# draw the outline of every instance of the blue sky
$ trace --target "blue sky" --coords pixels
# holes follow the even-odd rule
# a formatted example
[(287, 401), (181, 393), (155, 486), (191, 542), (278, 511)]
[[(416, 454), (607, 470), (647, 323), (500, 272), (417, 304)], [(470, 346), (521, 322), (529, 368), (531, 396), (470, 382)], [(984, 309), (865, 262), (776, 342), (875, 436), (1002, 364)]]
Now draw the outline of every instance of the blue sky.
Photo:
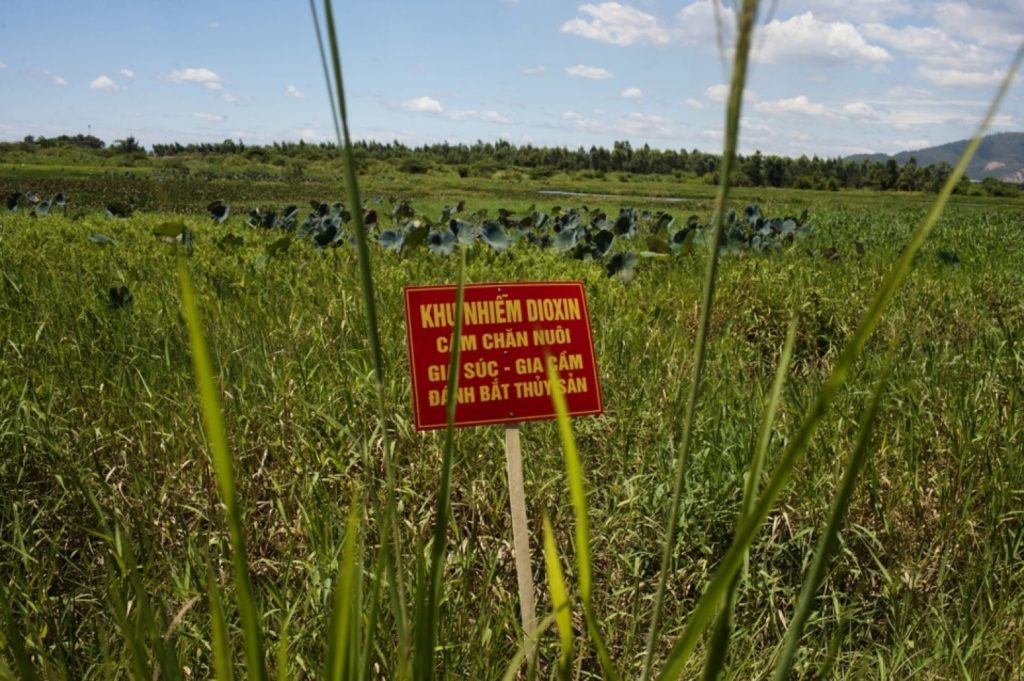
[[(336, 8), (353, 135), (411, 144), (506, 139), (518, 144), (610, 146), (615, 139), (657, 148), (719, 149), (727, 69), (717, 47), (714, 0), (645, 0), (585, 3), (550, 0), (379, 1), (338, 3)], [(88, 131), (108, 141), (132, 134), (144, 143), (241, 139), (248, 143), (331, 140), (330, 115), (308, 6), (306, 2), (143, 0), (96, 3), (38, 0), (0, 18), (0, 140)], [(789, 155), (839, 155), (867, 151), (911, 149), (964, 138), (972, 132), (1024, 32), (1024, 0), (991, 0), (968, 3), (951, 0), (779, 0), (773, 15), (760, 18), (745, 110), (742, 149)], [(1018, 79), (996, 123), (996, 130), (1024, 130), (1024, 88)], [(728, 29), (734, 15), (728, 2), (716, 8)]]

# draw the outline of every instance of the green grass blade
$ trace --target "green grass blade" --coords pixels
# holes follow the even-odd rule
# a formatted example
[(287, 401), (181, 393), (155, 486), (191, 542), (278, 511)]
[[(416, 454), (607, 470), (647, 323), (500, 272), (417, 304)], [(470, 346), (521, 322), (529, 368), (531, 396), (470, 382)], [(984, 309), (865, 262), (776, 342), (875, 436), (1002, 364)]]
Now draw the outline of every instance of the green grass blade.
[(330, 681), (341, 681), (352, 663), (350, 658), (358, 656), (358, 650), (353, 649), (350, 633), (353, 610), (358, 610), (359, 605), (355, 597), (358, 567), (358, 539), (360, 523), (359, 514), (359, 501), (354, 499), (349, 514), (342, 557), (334, 589), (332, 613), (330, 630), (331, 634), (327, 644), (324, 678)]
[(423, 604), (423, 610), (416, 613), (418, 631), (416, 656), (418, 660), (416, 678), (432, 679), (434, 667), (434, 652), (439, 635), (444, 565), (446, 561), (447, 537), (450, 515), (451, 473), (454, 456), (454, 439), (461, 347), (466, 260), (466, 249), (462, 248), (454, 311), (455, 319), (452, 337), (447, 385), (446, 415), (447, 419), (436, 513), (431, 545), (431, 556), (427, 590)]
[(595, 647), (602, 670), (606, 679), (618, 679), (618, 674), (611, 659), (592, 607), (592, 569), (588, 513), (581, 461), (578, 453), (566, 402), (557, 368), (550, 361), (550, 356), (545, 353), (549, 387), (556, 414), (558, 430), (564, 456), (572, 506), (574, 510), (577, 568), (582, 606), (589, 636)]
[(589, 537), (589, 525), (581, 461), (577, 449), (565, 398), (562, 391), (560, 378), (557, 370), (546, 355), (545, 361), (552, 398), (556, 412), (558, 429), (565, 459), (571, 501), (575, 516), (575, 528), (579, 586), (582, 600), (586, 601), (590, 599), (592, 587), (592, 576)]
[(652, 671), (656, 647), (660, 632), (660, 621), (676, 539), (680, 510), (686, 481), (692, 436), (698, 404), (703, 384), (703, 375), (707, 346), (707, 339), (714, 302), (720, 241), (724, 226), (726, 206), (738, 143), (740, 116), (752, 35), (758, 7), (758, 0), (744, 0), (738, 16), (736, 46), (726, 118), (724, 151), (722, 156), (721, 177), (716, 199), (702, 298), (701, 311), (695, 343), (693, 375), (686, 403), (680, 448), (676, 463), (672, 496), (666, 519), (658, 582), (653, 604), (641, 679), (647, 681)]
[(118, 553), (116, 561), (121, 570), (123, 577), (127, 579), (134, 597), (136, 615), (140, 624), (139, 630), (145, 633), (153, 656), (159, 665), (161, 678), (174, 681), (182, 678), (182, 672), (174, 645), (165, 641), (164, 633), (159, 623), (143, 579), (143, 567), (136, 559), (131, 543), (123, 538), (110, 548)]
[(211, 622), (211, 642), (214, 677), (217, 681), (229, 681), (233, 678), (231, 652), (227, 628), (223, 610), (221, 592), (216, 573), (211, 563), (207, 565), (207, 591)]
[(549, 518), (545, 512), (543, 519), (543, 549), (547, 578), (552, 601), (552, 608), (560, 640), (559, 671), (560, 678), (569, 679), (571, 669), (573, 641), (570, 600), (559, 558), (553, 530)]
[(375, 649), (374, 644), (380, 608), (380, 596), (382, 577), (385, 571), (384, 562), (386, 558), (386, 545), (378, 546), (372, 577), (372, 585), (368, 600), (369, 610), (365, 623), (366, 639), (361, 648), (360, 679), (368, 679), (372, 678), (373, 653)]
[(773, 678), (777, 681), (785, 681), (789, 676), (806, 622), (809, 616), (829, 562), (838, 547), (838, 535), (845, 518), (857, 479), (872, 451), (871, 444), (883, 389), (888, 376), (887, 371), (876, 385), (869, 406), (862, 419), (855, 448), (848, 462), (838, 491), (833, 501), (831, 512), (824, 531), (819, 540), (811, 566), (806, 576), (784, 640), (782, 651)]
[(847, 379), (854, 363), (880, 320), (882, 313), (909, 271), (913, 258), (933, 228), (998, 108), (1024, 57), (1024, 45), (1018, 51), (1004, 81), (984, 118), (937, 198), (911, 237), (901, 256), (885, 277), (880, 288), (850, 340), (845, 347), (794, 437), (788, 444), (777, 467), (748, 520), (742, 527), (690, 617), (682, 634), (674, 646), (658, 679), (677, 679), (708, 622), (714, 614), (760, 525), (765, 520), (791, 474), (794, 466), (806, 451), (818, 426)]
[[(400, 530), (397, 509), (397, 485), (392, 456), (385, 403), (383, 351), (379, 331), (370, 254), (348, 124), (339, 48), (331, 0), (324, 0), (325, 21), (331, 53), (331, 63), (334, 79), (334, 92), (337, 98), (337, 117), (340, 122), (336, 127), (344, 172), (346, 194), (352, 217), (360, 275), (360, 285), (366, 311), (367, 333), (374, 369), (378, 417), (382, 440), (386, 490), (385, 517), (382, 522), (381, 541), (392, 545), (393, 554), (386, 564), (390, 569), (389, 580), (391, 581), (401, 660), (408, 659), (408, 621), (404, 594)], [(331, 82), (327, 78), (328, 93), (331, 94)], [(407, 665), (400, 663), (401, 669)]]
[(290, 677), (289, 674), (289, 648), (290, 644), (288, 628), (289, 626), (289, 619), (287, 616), (282, 623), (277, 645), (276, 666), (276, 677), (277, 681), (288, 681)]
[(13, 655), (15, 665), (21, 678), (27, 681), (39, 681), (40, 678), (27, 651), (23, 633), (15, 618), (11, 598), (7, 590), (0, 584), (0, 604), (2, 604), (6, 634), (5, 636), (7, 645)]
[(134, 625), (128, 618), (129, 609), (121, 593), (121, 587), (113, 563), (117, 562), (117, 554), (106, 566), (108, 585), (108, 600), (115, 622), (120, 630), (128, 655), (128, 663), (136, 679), (148, 679), (154, 676), (145, 647), (139, 633), (139, 627)]
[(525, 661), (532, 651), (536, 650), (537, 644), (540, 638), (552, 624), (555, 620), (555, 613), (552, 613), (539, 620), (535, 630), (532, 635), (524, 636), (523, 640), (520, 644), (515, 654), (510, 660), (506, 668), (506, 671), (502, 678), (502, 681), (516, 681), (519, 676), (519, 671)]
[(741, 514), (741, 520), (749, 517), (756, 505), (760, 481), (763, 472), (774, 423), (781, 403), (782, 393), (791, 362), (797, 334), (797, 320), (795, 316), (790, 323), (773, 382), (765, 412), (763, 416), (758, 438), (745, 485)]
[(187, 324), (192, 352), (193, 367), (202, 407), (204, 427), (211, 451), (212, 460), (222, 503), (224, 504), (232, 552), (232, 566), (239, 612), (243, 633), (247, 672), (250, 681), (266, 681), (267, 677), (258, 605), (253, 590), (249, 573), (241, 510), (237, 499), (232, 462), (211, 362), (202, 332), (201, 323), (192, 285), (184, 262), (179, 262), (179, 275), (182, 297), (183, 315)]
[[(781, 400), (782, 392), (791, 360), (796, 337), (797, 325), (795, 315), (789, 326), (761, 424), (747, 476), (737, 527), (741, 525), (750, 514), (756, 502), (760, 479), (763, 471), (773, 426)], [(705, 664), (703, 679), (707, 681), (717, 681), (726, 667), (726, 657), (732, 631), (733, 613), (742, 573), (737, 571), (729, 588), (724, 604), (716, 618)]]

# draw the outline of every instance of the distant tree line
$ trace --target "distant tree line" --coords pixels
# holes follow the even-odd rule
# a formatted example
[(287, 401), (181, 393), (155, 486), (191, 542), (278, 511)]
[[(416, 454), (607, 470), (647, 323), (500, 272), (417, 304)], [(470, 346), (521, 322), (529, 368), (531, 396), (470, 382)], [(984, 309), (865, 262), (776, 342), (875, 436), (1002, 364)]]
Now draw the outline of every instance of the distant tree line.
[[(611, 172), (640, 175), (671, 174), (709, 183), (718, 183), (721, 156), (697, 150), (652, 149), (648, 144), (635, 148), (627, 141), (615, 141), (611, 149), (596, 146), (571, 148), (519, 145), (502, 140), (469, 144), (440, 143), (411, 147), (399, 142), (359, 141), (352, 146), (358, 163), (375, 161), (388, 162), (402, 172), (421, 173), (448, 166), (464, 177), (489, 175), (500, 170), (518, 168), (534, 177), (541, 178), (559, 172), (581, 172), (597, 178)], [(881, 161), (799, 156), (794, 158), (756, 153), (739, 157), (733, 181), (736, 186), (831, 190), (864, 188), (885, 191), (909, 191), (938, 192), (952, 170), (948, 164), (919, 166), (914, 157), (902, 165), (893, 159)], [(239, 155), (254, 162), (273, 163), (327, 160), (337, 157), (337, 147), (332, 143), (278, 142), (268, 145), (247, 145), (241, 140), (227, 139), (220, 143), (154, 144), (149, 155), (158, 157)], [(0, 149), (15, 147), (30, 151), (37, 148), (74, 147), (102, 151), (106, 154), (142, 155), (144, 150), (133, 137), (115, 141), (108, 149), (100, 139), (90, 135), (62, 136), (53, 138), (27, 137), (20, 143), (0, 143)], [(972, 193), (1015, 194), (1019, 188), (991, 179)], [(967, 192), (971, 184), (965, 180), (959, 191)]]

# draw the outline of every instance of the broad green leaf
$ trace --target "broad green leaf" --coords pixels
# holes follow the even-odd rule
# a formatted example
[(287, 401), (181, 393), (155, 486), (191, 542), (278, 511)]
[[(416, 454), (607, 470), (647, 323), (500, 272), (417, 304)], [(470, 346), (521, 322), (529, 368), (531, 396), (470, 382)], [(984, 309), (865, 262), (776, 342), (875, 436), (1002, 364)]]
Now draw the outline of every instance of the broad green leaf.
[(401, 229), (390, 229), (379, 232), (378, 239), (378, 243), (386, 249), (396, 253), (400, 253), (404, 244), (405, 234)]
[(481, 239), (496, 251), (500, 252), (506, 250), (511, 244), (511, 240), (502, 227), (498, 222), (487, 222), (481, 231)]
[(577, 229), (573, 228), (565, 227), (555, 235), (553, 243), (554, 247), (559, 250), (564, 251), (570, 250), (576, 245), (579, 235)]
[(635, 274), (635, 268), (638, 261), (635, 253), (631, 252), (617, 253), (610, 258), (606, 266), (606, 272), (609, 277), (617, 275), (625, 282), (630, 281)]
[(88, 240), (93, 243), (102, 246), (114, 245), (116, 242), (111, 238), (101, 233), (94, 233), (89, 236)]
[(456, 245), (456, 237), (454, 233), (447, 229), (441, 231), (431, 230), (427, 237), (427, 245), (429, 250), (436, 255), (447, 256), (451, 254), (454, 250)]

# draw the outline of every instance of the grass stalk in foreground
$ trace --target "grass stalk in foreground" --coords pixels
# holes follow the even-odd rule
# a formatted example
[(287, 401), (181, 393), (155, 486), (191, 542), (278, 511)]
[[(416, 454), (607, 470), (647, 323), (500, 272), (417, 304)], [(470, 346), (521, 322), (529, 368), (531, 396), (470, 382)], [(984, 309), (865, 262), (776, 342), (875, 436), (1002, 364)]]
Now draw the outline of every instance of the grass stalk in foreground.
[(326, 650), (324, 679), (331, 681), (356, 678), (352, 671), (359, 661), (358, 632), (354, 630), (360, 615), (360, 600), (357, 596), (358, 584), (362, 577), (359, 549), (359, 538), (360, 516), (358, 494), (354, 494), (348, 518), (343, 552), (334, 589), (332, 614)]
[[(773, 426), (781, 401), (782, 392), (791, 361), (797, 332), (797, 319), (795, 315), (789, 326), (763, 417), (758, 437), (748, 471), (740, 512), (737, 521), (737, 530), (752, 512), (756, 502)], [(732, 631), (732, 618), (742, 573), (737, 571), (730, 586), (724, 603), (716, 618), (705, 664), (704, 681), (714, 681), (720, 677), (726, 666), (728, 648)]]
[(726, 207), (738, 144), (743, 92), (746, 80), (748, 60), (759, 0), (744, 0), (737, 17), (736, 51), (733, 66), (729, 99), (726, 113), (725, 138), (720, 181), (714, 208), (713, 225), (702, 297), (701, 311), (695, 343), (693, 376), (685, 409), (681, 443), (676, 463), (672, 497), (668, 511), (663, 541), (659, 576), (654, 599), (643, 664), (642, 681), (647, 681), (651, 675), (660, 628), (660, 621), (678, 528), (679, 515), (685, 483), (697, 407), (701, 393), (709, 327), (714, 301), (720, 241), (724, 226)]
[(561, 566), (552, 526), (546, 512), (543, 517), (543, 551), (546, 571), (552, 602), (552, 608), (560, 640), (560, 651), (558, 665), (559, 678), (564, 680), (570, 678), (573, 642), (570, 601), (569, 596)]
[(580, 595), (588, 634), (595, 648), (605, 679), (613, 680), (619, 677), (599, 627), (592, 605), (592, 576), (589, 523), (582, 468), (558, 371), (550, 361), (550, 355), (545, 353), (544, 362), (547, 367), (548, 379), (552, 401), (555, 408), (559, 434), (564, 456), (572, 506), (574, 510), (577, 565)]
[[(390, 542), (393, 554), (385, 561), (393, 600), (399, 640), (399, 676), (407, 676), (405, 667), (409, 662), (409, 631), (404, 589), (400, 531), (397, 509), (397, 485), (387, 423), (385, 400), (383, 355), (379, 331), (369, 247), (348, 124), (339, 48), (331, 0), (324, 0), (325, 20), (331, 53), (331, 63), (334, 79), (334, 93), (337, 98), (337, 113), (335, 125), (344, 171), (346, 194), (353, 220), (361, 286), (367, 317), (367, 334), (373, 360), (379, 426), (382, 439), (385, 476), (385, 516), (381, 524), (381, 542)], [(328, 77), (326, 83), (330, 97), (332, 85)], [(315, 6), (312, 11), (316, 22)]]
[(841, 388), (845, 385), (853, 366), (898, 288), (909, 272), (913, 259), (936, 224), (948, 200), (972, 158), (1017, 72), (1024, 54), (1024, 44), (1016, 54), (1002, 84), (977, 130), (925, 217), (912, 234), (901, 256), (884, 278), (879, 289), (794, 436), (789, 442), (773, 474), (753, 511), (741, 527), (698, 603), (687, 620), (683, 633), (674, 645), (658, 678), (664, 680), (678, 678), (708, 623), (717, 610), (735, 573), (739, 568), (750, 545), (788, 480), (794, 467), (809, 447), (811, 439)]
[(415, 676), (419, 679), (432, 679), (434, 669), (434, 652), (439, 635), (444, 567), (446, 561), (447, 535), (450, 515), (451, 473), (454, 456), (454, 438), (461, 346), (466, 259), (466, 249), (462, 248), (454, 311), (455, 321), (452, 335), (446, 398), (446, 415), (447, 419), (436, 513), (431, 546), (431, 561), (429, 571), (429, 581), (422, 606), (415, 614), (417, 635)]
[(230, 681), (233, 677), (231, 666), (231, 655), (228, 634), (221, 601), (221, 590), (211, 561), (207, 561), (207, 592), (211, 623), (211, 652), (213, 660), (212, 664), (215, 681)]
[(869, 405), (859, 425), (858, 439), (845, 470), (839, 490), (834, 498), (828, 521), (817, 545), (811, 567), (806, 576), (785, 637), (781, 654), (773, 677), (775, 681), (784, 681), (788, 679), (803, 630), (812, 608), (829, 562), (838, 547), (838, 535), (843, 524), (857, 479), (872, 451), (871, 444), (882, 394), (890, 371), (885, 371), (876, 386)]
[(241, 510), (237, 499), (232, 462), (211, 362), (202, 332), (201, 323), (193, 289), (184, 261), (179, 263), (179, 277), (181, 289), (183, 314), (187, 324), (197, 387), (200, 394), (204, 426), (211, 452), (211, 456), (228, 527), (235, 588), (244, 639), (246, 665), (250, 681), (267, 681), (264, 652), (258, 607), (250, 579)]
[[(538, 621), (535, 631), (531, 634), (524, 636), (516, 652), (510, 660), (501, 681), (515, 681), (520, 678), (519, 670), (532, 652), (536, 650), (540, 638), (552, 624), (555, 620), (556, 613), (552, 612)], [(533, 679), (531, 675), (527, 673), (527, 679)]]

